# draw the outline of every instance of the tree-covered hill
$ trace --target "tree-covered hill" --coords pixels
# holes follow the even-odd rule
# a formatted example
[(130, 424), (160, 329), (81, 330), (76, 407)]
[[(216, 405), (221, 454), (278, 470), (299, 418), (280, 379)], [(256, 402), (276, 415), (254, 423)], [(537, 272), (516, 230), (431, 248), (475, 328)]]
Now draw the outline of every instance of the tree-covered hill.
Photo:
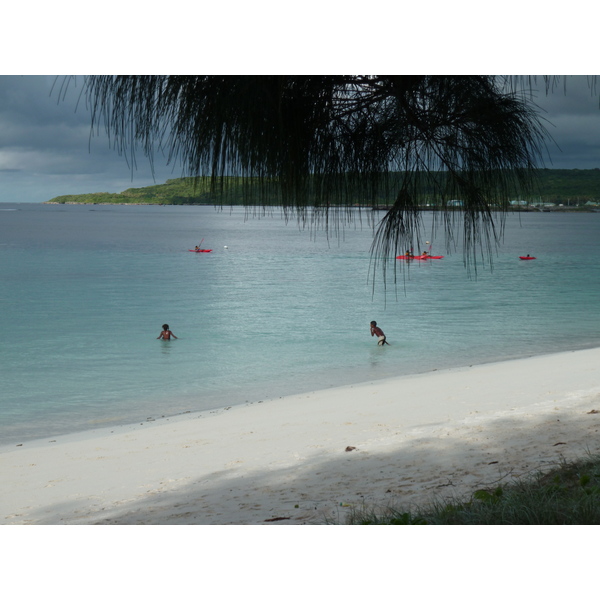
[[(227, 178), (227, 195), (218, 201), (210, 190), (210, 178), (181, 178), (167, 180), (164, 184), (155, 185), (141, 188), (131, 188), (119, 193), (102, 192), (77, 195), (66, 195), (53, 198), (49, 203), (134, 204), (204, 204), (211, 205), (222, 201), (228, 204), (242, 204), (243, 194), (248, 182), (242, 178)], [(541, 203), (562, 204), (566, 206), (583, 206), (589, 203), (600, 204), (600, 169), (580, 170), (540, 169), (537, 174), (536, 193), (514, 198), (514, 200), (534, 204)], [(393, 196), (379, 198), (378, 205), (392, 204)], [(362, 198), (356, 197), (356, 204), (362, 204)]]
[(189, 178), (169, 179), (165, 183), (141, 188), (130, 188), (119, 193), (100, 192), (77, 195), (66, 195), (55, 197), (48, 202), (52, 203), (125, 204), (214, 204), (213, 200), (209, 193), (209, 184), (200, 180), (196, 182)]
[(559, 203), (575, 205), (580, 205), (589, 202), (600, 203), (600, 168), (586, 170), (574, 169), (567, 170), (553, 169), (540, 169), (538, 180), (539, 194), (543, 202)]

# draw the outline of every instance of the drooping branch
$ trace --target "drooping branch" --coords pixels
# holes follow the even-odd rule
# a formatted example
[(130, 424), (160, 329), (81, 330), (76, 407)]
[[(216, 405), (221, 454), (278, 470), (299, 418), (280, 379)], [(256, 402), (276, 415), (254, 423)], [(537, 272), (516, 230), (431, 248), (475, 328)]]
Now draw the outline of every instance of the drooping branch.
[(451, 238), (455, 228), (455, 212), (448, 210), (450, 200), (460, 200), (463, 219), (465, 257), (474, 257), (474, 246), (479, 245), (488, 253), (498, 237), (509, 200), (532, 184), (535, 167), (541, 160), (547, 134), (532, 102), (505, 78), (481, 76), (93, 76), (85, 78), (84, 93), (96, 129), (104, 126), (117, 150), (133, 159), (137, 147), (152, 160), (155, 152), (163, 152), (171, 164), (180, 163), (188, 177), (210, 177), (216, 202), (227, 202), (227, 184), (231, 177), (245, 177), (245, 202), (248, 207), (282, 206), (285, 214), (320, 222), (328, 229), (341, 215), (351, 220), (357, 204), (364, 207), (392, 206), (377, 231), (372, 251), (380, 258), (393, 256), (418, 234), (419, 208), (424, 202), (439, 210), (435, 214)]

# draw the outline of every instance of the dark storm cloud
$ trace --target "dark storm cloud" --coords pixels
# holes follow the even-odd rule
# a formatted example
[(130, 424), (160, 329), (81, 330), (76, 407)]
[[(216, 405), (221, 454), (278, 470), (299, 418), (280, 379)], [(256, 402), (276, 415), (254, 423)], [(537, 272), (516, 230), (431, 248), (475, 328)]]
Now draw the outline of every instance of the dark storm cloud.
[[(141, 187), (155, 183), (148, 161), (141, 152), (137, 154), (137, 169), (132, 170), (126, 160), (110, 147), (107, 137), (102, 130), (91, 136), (91, 120), (84, 101), (80, 98), (81, 82), (70, 85), (64, 98), (60, 94), (61, 79), (50, 76), (0, 76), (0, 202), (42, 202), (59, 195), (104, 191), (117, 192), (130, 187)], [(156, 183), (179, 175), (157, 163)]]
[(68, 104), (58, 102), (57, 94), (50, 95), (53, 78), (8, 76), (0, 78), (0, 149), (5, 150), (14, 149), (53, 153), (70, 152), (76, 147), (86, 143), (90, 133), (89, 117), (84, 110), (74, 111), (72, 102)]
[(540, 115), (552, 140), (548, 141), (548, 150), (550, 157), (545, 166), (549, 168), (578, 168), (583, 169), (600, 168), (600, 80), (594, 82), (594, 78), (582, 76), (568, 76), (561, 79), (555, 87), (546, 93), (543, 83), (538, 77), (538, 90), (533, 101), (541, 108)]

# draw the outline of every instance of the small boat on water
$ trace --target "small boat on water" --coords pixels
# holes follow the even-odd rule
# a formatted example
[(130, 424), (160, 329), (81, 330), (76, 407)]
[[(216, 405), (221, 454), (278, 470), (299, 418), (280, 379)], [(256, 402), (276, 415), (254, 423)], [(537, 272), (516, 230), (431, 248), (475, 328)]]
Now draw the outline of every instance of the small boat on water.
[(212, 252), (212, 249), (202, 249), (201, 246), (204, 241), (204, 237), (203, 237), (198, 245), (196, 245), (194, 249), (191, 249), (188, 251), (193, 252)]
[(439, 256), (425, 255), (418, 255), (414, 256), (408, 255), (401, 255), (396, 257), (396, 259), (413, 260), (421, 260), (438, 259), (442, 259), (443, 257), (444, 256), (438, 255)]
[(520, 256), (519, 258), (522, 260), (535, 260), (536, 258), (537, 257), (533, 257), (528, 255), (526, 256)]

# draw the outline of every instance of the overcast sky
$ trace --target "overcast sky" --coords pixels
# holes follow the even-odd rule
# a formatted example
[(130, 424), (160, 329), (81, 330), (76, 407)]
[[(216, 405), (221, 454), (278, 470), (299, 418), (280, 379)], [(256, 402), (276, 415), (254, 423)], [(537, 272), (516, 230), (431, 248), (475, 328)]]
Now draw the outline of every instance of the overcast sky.
[[(69, 96), (59, 103), (57, 91), (50, 93), (56, 77), (27, 75), (0, 75), (0, 202), (43, 202), (60, 195), (99, 192), (119, 192), (131, 187), (143, 187), (181, 176), (181, 165), (167, 166), (165, 160), (156, 159), (154, 180), (147, 159), (139, 151), (137, 165), (132, 169), (125, 158), (110, 148), (107, 136), (101, 131), (99, 135), (90, 138), (90, 116), (83, 102), (76, 104), (80, 88), (71, 87)], [(546, 111), (542, 113), (548, 130), (558, 147), (550, 141), (549, 147), (550, 157), (544, 165), (549, 168), (600, 168), (600, 95), (591, 94), (586, 77), (569, 76), (565, 94), (562, 87), (547, 96), (542, 88), (535, 101)]]

